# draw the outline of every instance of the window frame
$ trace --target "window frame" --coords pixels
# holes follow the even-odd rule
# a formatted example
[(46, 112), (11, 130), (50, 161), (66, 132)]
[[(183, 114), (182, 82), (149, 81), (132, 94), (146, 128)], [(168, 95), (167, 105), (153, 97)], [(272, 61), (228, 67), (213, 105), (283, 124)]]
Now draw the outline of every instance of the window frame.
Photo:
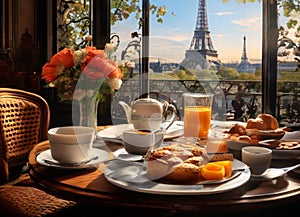
[(262, 39), (263, 37), (262, 44), (262, 113), (269, 113), (276, 116), (277, 92), (277, 51), (278, 29), (277, 4), (277, 0), (263, 0), (263, 12)]

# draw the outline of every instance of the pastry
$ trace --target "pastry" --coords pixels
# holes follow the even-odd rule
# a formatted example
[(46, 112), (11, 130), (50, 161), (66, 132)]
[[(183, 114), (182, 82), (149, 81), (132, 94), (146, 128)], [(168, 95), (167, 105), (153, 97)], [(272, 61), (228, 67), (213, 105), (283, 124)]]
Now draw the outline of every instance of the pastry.
[(281, 142), (276, 148), (276, 149), (281, 150), (291, 150), (300, 149), (300, 145), (299, 142), (293, 141), (284, 141), (286, 142)]
[(248, 119), (246, 126), (246, 129), (253, 129), (264, 130), (268, 130), (268, 127), (267, 123), (266, 123), (260, 118), (256, 118), (254, 119)]
[[(259, 141), (265, 139), (267, 135), (268, 136), (273, 139), (272, 135), (274, 135), (274, 138), (282, 137), (285, 133), (281, 130), (279, 134), (279, 136), (277, 132), (279, 125), (277, 119), (270, 114), (260, 114), (254, 119), (255, 118), (248, 119), (248, 120), (245, 127), (239, 124), (236, 124), (230, 128), (227, 132), (224, 132), (224, 133), (228, 139), (234, 142), (248, 143), (253, 144), (258, 144)], [(276, 129), (276, 134), (274, 133), (275, 131)], [(272, 132), (274, 134), (269, 134)]]
[(245, 127), (239, 124), (236, 124), (230, 128), (228, 132), (230, 134), (235, 134), (244, 135), (246, 134), (246, 130)]
[(161, 147), (156, 150), (148, 156), (147, 176), (151, 180), (159, 179), (163, 178), (171, 181), (182, 182), (187, 182), (198, 179), (199, 170), (199, 166), (206, 164), (209, 160), (209, 156), (207, 154), (205, 149), (196, 145), (189, 145), (176, 143), (167, 146)]
[(254, 119), (249, 119), (247, 122), (246, 129), (250, 129), (267, 130), (274, 130), (279, 128), (279, 126), (278, 122), (276, 118), (270, 114), (260, 114)]
[(263, 122), (265, 122), (267, 126), (267, 130), (275, 130), (279, 128), (279, 126), (278, 122), (276, 118), (270, 114), (261, 114), (257, 116), (258, 120), (259, 118), (263, 120)]
[(162, 147), (161, 147), (149, 154), (146, 159), (147, 161), (147, 175), (150, 180), (159, 180), (178, 183), (194, 183), (198, 180), (203, 178), (201, 174), (201, 168), (205, 165), (210, 161), (214, 161), (214, 162), (227, 160), (232, 161), (233, 159), (233, 155), (228, 153), (208, 155), (205, 149), (197, 145), (193, 145), (179, 144), (177, 143)]

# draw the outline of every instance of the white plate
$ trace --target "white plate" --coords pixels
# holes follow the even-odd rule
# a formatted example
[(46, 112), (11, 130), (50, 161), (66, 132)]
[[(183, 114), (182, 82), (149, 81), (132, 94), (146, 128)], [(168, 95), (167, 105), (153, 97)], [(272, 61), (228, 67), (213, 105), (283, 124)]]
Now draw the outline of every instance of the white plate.
[(143, 155), (140, 155), (130, 154), (124, 149), (126, 148), (123, 148), (119, 149), (114, 152), (113, 153), (114, 158), (119, 160), (128, 161), (138, 161), (143, 160)]
[(300, 157), (300, 150), (276, 150), (272, 149), (272, 158), (275, 159), (294, 159), (298, 157)]
[(184, 128), (183, 121), (176, 121), (167, 129), (166, 134), (164, 138), (164, 140), (169, 140), (182, 136), (184, 133)]
[[(114, 142), (118, 143), (122, 143), (122, 135), (123, 131), (129, 129), (133, 129), (133, 125), (131, 124), (120, 124), (118, 125), (114, 125), (98, 132), (96, 135), (97, 140), (98, 139), (102, 139), (106, 141)], [(166, 134), (164, 138), (165, 140), (169, 140), (173, 138), (179, 137), (179, 136), (183, 135), (183, 122), (181, 121), (175, 121), (166, 132)]]
[[(272, 159), (294, 159), (298, 157), (300, 157), (300, 150), (280, 150), (272, 149)], [(242, 148), (246, 146), (254, 146), (253, 144), (238, 142), (236, 142), (228, 140), (227, 142), (228, 144), (228, 148), (231, 150), (241, 151)]]
[(117, 125), (114, 125), (110, 127), (104, 129), (100, 131), (96, 134), (96, 138), (98, 139), (102, 139), (104, 140), (118, 143), (122, 143), (122, 135), (123, 131), (129, 129), (133, 129), (133, 125), (131, 124), (121, 124)]
[(251, 176), (251, 172), (243, 162), (234, 159), (233, 164), (233, 168), (245, 168), (240, 175), (226, 182), (219, 184), (199, 185), (190, 185), (168, 184), (164, 184), (152, 181), (147, 178), (146, 171), (143, 164), (135, 163), (131, 163), (119, 161), (115, 161), (109, 162), (104, 171), (104, 175), (109, 182), (124, 189), (140, 192), (154, 194), (177, 195), (197, 195), (214, 194), (229, 191), (234, 189), (242, 185), (248, 181)]
[[(37, 163), (38, 163), (45, 166), (62, 169), (72, 170), (89, 168), (94, 167), (98, 164), (108, 159), (109, 155), (107, 152), (99, 149), (93, 148), (92, 151), (90, 158), (92, 158), (98, 155), (98, 158), (94, 160), (92, 160), (85, 164), (83, 164), (79, 166), (69, 166), (59, 164), (59, 162), (53, 159), (51, 153), (50, 149), (44, 151), (38, 154), (36, 158)], [(56, 163), (52, 164), (44, 161), (47, 160), (48, 160)]]
[(217, 128), (220, 129), (228, 130), (233, 126), (236, 124), (243, 125), (241, 126), (246, 126), (246, 123), (245, 122), (237, 121), (225, 121), (211, 120), (211, 129)]

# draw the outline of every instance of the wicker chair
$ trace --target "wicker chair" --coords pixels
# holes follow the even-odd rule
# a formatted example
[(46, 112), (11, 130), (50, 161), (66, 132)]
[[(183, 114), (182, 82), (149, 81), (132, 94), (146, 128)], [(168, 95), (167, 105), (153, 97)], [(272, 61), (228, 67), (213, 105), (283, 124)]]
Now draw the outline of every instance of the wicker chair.
[(30, 151), (34, 145), (42, 141), (47, 140), (47, 135), (50, 118), (50, 114), (48, 104), (41, 96), (28, 92), (17, 89), (4, 88), (0, 88), (0, 153), (1, 157), (0, 162), (0, 182), (6, 182), (11, 179), (10, 172), (11, 170), (25, 165)]
[(75, 207), (77, 203), (73, 201), (64, 200), (51, 195), (38, 188), (34, 185), (27, 172), (20, 176), (20, 171), (27, 163), (30, 150), (39, 142), (47, 140), (47, 134), (49, 125), (50, 115), (48, 104), (42, 97), (36, 94), (22, 90), (7, 88), (0, 88), (0, 179), (3, 184), (0, 188), (0, 216), (47, 216), (58, 215), (58, 213), (63, 213), (70, 208)]

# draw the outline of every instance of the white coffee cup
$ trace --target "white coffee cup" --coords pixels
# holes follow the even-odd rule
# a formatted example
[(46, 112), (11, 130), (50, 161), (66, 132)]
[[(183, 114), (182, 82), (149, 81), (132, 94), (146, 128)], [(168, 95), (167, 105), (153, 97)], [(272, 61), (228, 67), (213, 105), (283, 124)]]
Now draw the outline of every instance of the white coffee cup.
[(242, 160), (245, 164), (249, 166), (250, 168), (251, 173), (255, 175), (259, 175), (263, 173), (270, 167), (272, 156), (272, 150), (264, 147), (254, 146), (247, 146), (242, 148)]
[(53, 128), (48, 131), (48, 136), (50, 147), (51, 154), (53, 158), (61, 163), (78, 163), (88, 159), (91, 154), (93, 142), (95, 134), (95, 130), (93, 128), (80, 126), (65, 126), (61, 127)]
[(150, 132), (140, 131), (135, 129), (131, 129), (129, 130), (125, 130), (123, 133), (123, 141), (125, 149), (129, 154), (133, 154), (142, 155), (146, 154), (150, 147), (153, 146), (153, 150), (154, 150), (161, 146), (162, 143), (164, 138), (165, 132), (164, 130), (160, 130), (153, 133), (154, 132)]

